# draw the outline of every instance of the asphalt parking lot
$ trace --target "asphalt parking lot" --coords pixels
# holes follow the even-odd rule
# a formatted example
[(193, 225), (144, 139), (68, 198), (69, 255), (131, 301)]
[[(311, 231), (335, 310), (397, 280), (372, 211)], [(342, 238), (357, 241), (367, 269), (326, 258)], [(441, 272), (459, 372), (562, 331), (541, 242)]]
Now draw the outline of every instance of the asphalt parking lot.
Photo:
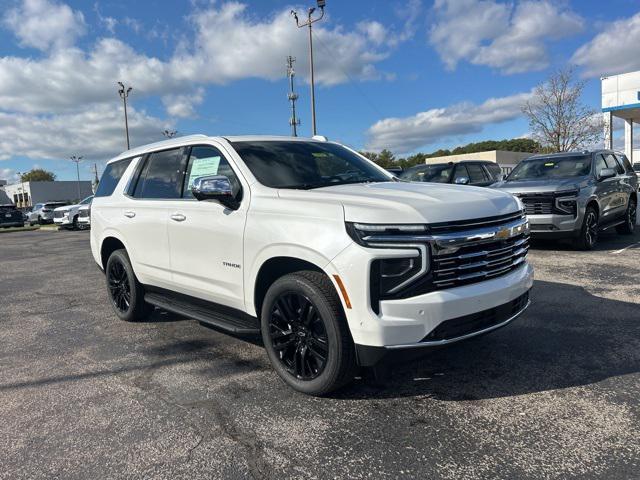
[(361, 380), (330, 398), (310, 398), (291, 391), (271, 370), (261, 347), (199, 326), (196, 322), (156, 310), (150, 322), (133, 325), (118, 321), (110, 310), (101, 272), (95, 267), (89, 249), (87, 232), (37, 231), (0, 235), (0, 479), (31, 478), (448, 478), (637, 478), (640, 465), (640, 233), (630, 237), (606, 234), (595, 252), (580, 252), (546, 243), (537, 245), (529, 255), (537, 276), (531, 309), (514, 324), (493, 334), (429, 354), (397, 368), (385, 389)]

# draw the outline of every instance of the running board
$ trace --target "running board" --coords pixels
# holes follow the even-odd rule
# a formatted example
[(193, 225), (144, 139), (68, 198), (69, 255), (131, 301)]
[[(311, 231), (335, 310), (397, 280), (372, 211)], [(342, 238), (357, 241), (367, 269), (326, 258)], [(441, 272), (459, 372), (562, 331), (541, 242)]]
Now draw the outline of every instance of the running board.
[(145, 294), (144, 301), (164, 310), (196, 320), (201, 323), (227, 332), (239, 335), (254, 335), (260, 333), (258, 319), (240, 311), (184, 295), (161, 292), (151, 292)]
[(622, 220), (618, 220), (611, 223), (605, 224), (604, 226), (600, 227), (600, 231), (605, 231), (611, 228), (624, 224), (627, 221), (624, 219), (620, 219)]

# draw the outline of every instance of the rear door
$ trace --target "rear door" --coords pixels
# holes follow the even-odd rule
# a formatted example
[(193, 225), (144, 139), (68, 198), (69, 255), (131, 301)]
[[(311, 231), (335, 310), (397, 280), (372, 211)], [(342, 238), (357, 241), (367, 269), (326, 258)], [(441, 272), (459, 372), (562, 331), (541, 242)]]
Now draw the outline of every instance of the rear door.
[[(181, 198), (168, 202), (167, 220), (174, 288), (182, 293), (238, 309), (244, 309), (243, 270), (243, 237), (249, 202), (249, 192), (248, 187), (238, 170), (228, 159), (223, 146), (217, 145), (194, 146), (189, 149), (187, 169)], [(223, 175), (230, 179), (234, 194), (240, 201), (240, 207), (236, 210), (229, 209), (216, 201), (198, 201), (191, 195), (191, 187), (195, 178), (210, 175)]]
[[(618, 179), (614, 177), (602, 180), (598, 180), (596, 191), (600, 207), (600, 219), (606, 221), (610, 220), (614, 215), (616, 199), (618, 192)], [(596, 178), (599, 178), (603, 169), (610, 168), (605, 158), (605, 154), (597, 154), (595, 157), (595, 170)]]
[(611, 203), (611, 213), (610, 218), (612, 218), (624, 215), (626, 208), (628, 195), (627, 192), (628, 177), (622, 164), (613, 153), (605, 153), (604, 156), (608, 167), (614, 169), (617, 174), (615, 178), (615, 189), (616, 187), (615, 195)]
[(167, 228), (168, 203), (181, 197), (186, 160), (184, 147), (151, 153), (142, 161), (128, 188), (126, 198), (121, 211), (122, 219), (121, 228), (128, 243), (130, 257), (135, 271), (141, 282), (168, 288), (171, 283), (170, 257)]
[(626, 214), (626, 208), (632, 193), (638, 191), (638, 184), (636, 175), (631, 164), (625, 155), (621, 154), (615, 154), (616, 158), (620, 166), (623, 171), (622, 178), (620, 185), (624, 203), (624, 211)]

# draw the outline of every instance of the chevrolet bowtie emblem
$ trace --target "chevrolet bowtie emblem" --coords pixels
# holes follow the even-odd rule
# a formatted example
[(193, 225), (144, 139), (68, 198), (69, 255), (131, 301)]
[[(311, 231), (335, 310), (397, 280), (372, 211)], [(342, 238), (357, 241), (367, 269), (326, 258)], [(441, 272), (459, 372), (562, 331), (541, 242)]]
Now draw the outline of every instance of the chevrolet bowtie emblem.
[(506, 239), (510, 238), (511, 234), (511, 230), (509, 229), (504, 229), (500, 230), (495, 233), (495, 238), (498, 239)]

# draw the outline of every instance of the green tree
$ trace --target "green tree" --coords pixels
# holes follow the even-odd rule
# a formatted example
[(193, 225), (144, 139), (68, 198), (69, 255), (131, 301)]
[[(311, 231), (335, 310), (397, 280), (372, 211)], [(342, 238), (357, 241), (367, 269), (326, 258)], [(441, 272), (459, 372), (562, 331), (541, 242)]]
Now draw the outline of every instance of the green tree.
[(23, 182), (34, 181), (32, 182), (43, 181), (53, 181), (56, 179), (56, 175), (52, 172), (45, 170), (41, 168), (37, 168), (21, 175), (21, 181)]

